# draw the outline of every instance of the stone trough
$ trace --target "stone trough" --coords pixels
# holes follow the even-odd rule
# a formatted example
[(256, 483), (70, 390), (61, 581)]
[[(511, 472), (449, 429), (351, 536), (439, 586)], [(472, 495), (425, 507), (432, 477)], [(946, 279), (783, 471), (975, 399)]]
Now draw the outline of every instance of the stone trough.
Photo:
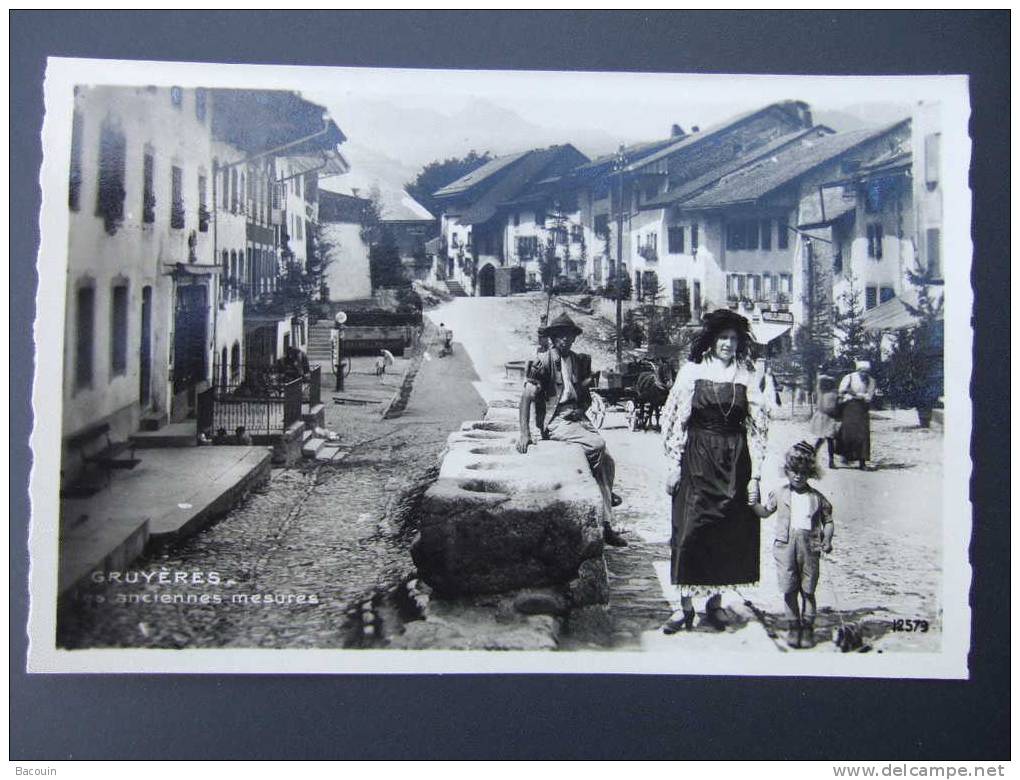
[(438, 479), (425, 494), (419, 512), (419, 533), (411, 552), (421, 577), (443, 597), (501, 593), (530, 588), (553, 586), (587, 604), (606, 602), (600, 492), (581, 449), (574, 445), (540, 440), (524, 455), (517, 452), (517, 411), (509, 406), (493, 405), (481, 421), (464, 423), (461, 430), (449, 436)]

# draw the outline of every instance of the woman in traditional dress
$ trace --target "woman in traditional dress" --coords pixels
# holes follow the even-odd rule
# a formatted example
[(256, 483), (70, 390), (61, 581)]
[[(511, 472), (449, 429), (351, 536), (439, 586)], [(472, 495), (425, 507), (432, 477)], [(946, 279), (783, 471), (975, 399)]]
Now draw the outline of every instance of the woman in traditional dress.
[(761, 388), (761, 378), (756, 376), (748, 360), (751, 337), (749, 323), (745, 318), (725, 308), (710, 314), (672, 388), (662, 414), (662, 433), (671, 468), (666, 487), (672, 497), (671, 582), (677, 588), (679, 601), (673, 604), (674, 612), (662, 629), (667, 633), (693, 627), (695, 616), (693, 597), (706, 595), (704, 623), (722, 631), (728, 618), (721, 605), (721, 590), (727, 586), (755, 583), (759, 579), (760, 525), (748, 502), (759, 500), (758, 476), (765, 449), (768, 414)]
[(869, 409), (876, 391), (876, 383), (871, 374), (871, 363), (866, 360), (857, 360), (855, 364), (855, 371), (848, 374), (842, 379), (839, 388), (839, 400), (842, 405), (839, 439), (839, 450), (843, 458), (850, 463), (857, 461), (861, 470), (865, 469), (867, 461), (871, 459), (870, 448), (870, 428)]
[(836, 384), (834, 377), (824, 374), (820, 374), (817, 379), (816, 398), (816, 407), (810, 422), (810, 430), (815, 439), (814, 445), (817, 452), (823, 440), (827, 442), (828, 465), (831, 470), (835, 468), (834, 456), (836, 439), (839, 433), (840, 425), (838, 406), (838, 396)]

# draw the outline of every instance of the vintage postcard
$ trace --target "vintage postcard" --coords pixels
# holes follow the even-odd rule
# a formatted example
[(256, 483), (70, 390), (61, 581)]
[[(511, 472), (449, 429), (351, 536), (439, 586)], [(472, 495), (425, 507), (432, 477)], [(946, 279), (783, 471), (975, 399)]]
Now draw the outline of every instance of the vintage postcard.
[(598, 673), (967, 678), (970, 628), (971, 259), (967, 80), (963, 77), (821, 77), (313, 68), (51, 59), (46, 72), (32, 475), (30, 672)]

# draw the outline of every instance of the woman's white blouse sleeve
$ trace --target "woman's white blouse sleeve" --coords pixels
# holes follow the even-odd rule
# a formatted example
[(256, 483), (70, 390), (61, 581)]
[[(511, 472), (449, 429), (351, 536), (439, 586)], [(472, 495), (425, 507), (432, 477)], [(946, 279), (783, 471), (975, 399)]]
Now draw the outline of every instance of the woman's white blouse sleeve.
[(687, 435), (687, 425), (690, 417), (696, 378), (697, 364), (687, 362), (681, 369), (671, 389), (662, 412), (661, 425), (664, 448), (667, 456), (673, 463), (680, 464)]

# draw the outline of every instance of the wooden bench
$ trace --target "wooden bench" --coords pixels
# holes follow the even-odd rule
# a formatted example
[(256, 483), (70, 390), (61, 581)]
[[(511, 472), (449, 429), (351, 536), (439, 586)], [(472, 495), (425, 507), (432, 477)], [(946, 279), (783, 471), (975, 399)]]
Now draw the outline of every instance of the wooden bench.
[[(85, 467), (95, 466), (100, 469), (105, 479), (104, 486), (109, 487), (112, 469), (132, 469), (142, 461), (135, 457), (136, 444), (131, 441), (116, 442), (111, 440), (109, 423), (104, 422), (89, 427), (67, 438), (67, 446), (78, 453)], [(81, 497), (91, 495), (101, 489), (84, 479), (84, 475), (76, 483), (64, 492), (65, 496)], [(122, 457), (127, 452), (130, 457)]]

